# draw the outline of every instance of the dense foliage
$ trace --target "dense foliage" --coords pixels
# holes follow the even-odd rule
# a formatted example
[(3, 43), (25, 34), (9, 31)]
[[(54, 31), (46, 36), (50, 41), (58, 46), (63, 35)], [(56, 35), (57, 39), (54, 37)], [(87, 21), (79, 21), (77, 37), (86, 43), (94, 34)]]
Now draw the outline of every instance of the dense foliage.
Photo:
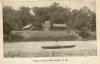
[(35, 7), (31, 8), (27, 7), (21, 7), (17, 10), (12, 9), (10, 6), (4, 6), (3, 9), (3, 20), (4, 34), (8, 33), (12, 30), (19, 30), (26, 25), (31, 23), (32, 24), (37, 28), (35, 29), (42, 29), (42, 25), (44, 22), (49, 20), (52, 23), (50, 24), (55, 23), (60, 23), (60, 24), (64, 23), (69, 27), (72, 29), (82, 30), (84, 27), (84, 30), (92, 30), (92, 31), (96, 30), (96, 14), (93, 12), (87, 7), (86, 6), (81, 8), (80, 10), (76, 9), (73, 9), (73, 10), (70, 8), (66, 6), (67, 7), (63, 7), (58, 4), (60, 3), (54, 3), (50, 6), (46, 7)]

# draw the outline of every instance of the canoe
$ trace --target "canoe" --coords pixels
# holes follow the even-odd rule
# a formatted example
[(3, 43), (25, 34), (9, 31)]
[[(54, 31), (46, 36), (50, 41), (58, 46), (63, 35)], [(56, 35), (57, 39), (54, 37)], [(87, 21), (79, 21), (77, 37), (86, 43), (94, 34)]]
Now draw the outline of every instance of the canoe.
[(62, 46), (58, 45), (60, 46), (41, 46), (41, 48), (46, 49), (55, 49), (66, 48), (71, 48), (77, 46), (75, 45), (70, 45)]

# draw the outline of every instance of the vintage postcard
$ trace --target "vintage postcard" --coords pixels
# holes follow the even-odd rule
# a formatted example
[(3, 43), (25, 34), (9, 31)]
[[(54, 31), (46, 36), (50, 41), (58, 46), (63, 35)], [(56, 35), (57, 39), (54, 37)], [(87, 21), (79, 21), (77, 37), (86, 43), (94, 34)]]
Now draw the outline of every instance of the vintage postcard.
[(1, 62), (1, 64), (6, 64), (4, 63), (11, 64), (17, 64), (21, 62), (22, 63), (30, 63), (28, 64), (35, 63), (56, 63), (60, 64), (65, 63), (74, 64), (72, 63), (80, 64), (84, 64), (82, 63), (89, 64), (99, 64), (99, 46), (99, 28), (100, 26), (98, 25), (100, 22), (98, 22), (99, 18), (98, 19), (99, 15), (98, 2), (97, 0), (29, 0), (31, 1), (17, 0), (14, 1), (10, 0), (5, 0), (1, 2), (1, 13), (0, 11), (1, 19), (1, 36), (2, 34), (1, 38), (2, 48), (1, 46), (2, 51), (1, 55), (3, 58)]

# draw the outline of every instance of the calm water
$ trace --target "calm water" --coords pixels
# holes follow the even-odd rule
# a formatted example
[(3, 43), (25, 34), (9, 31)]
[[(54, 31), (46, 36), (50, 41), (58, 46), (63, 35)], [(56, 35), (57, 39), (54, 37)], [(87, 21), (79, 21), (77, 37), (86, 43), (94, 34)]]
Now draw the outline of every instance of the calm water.
[[(54, 51), (59, 50), (64, 50), (68, 51), (66, 50), (70, 51), (74, 51), (77, 50), (75, 51), (82, 50), (96, 50), (97, 46), (97, 42), (95, 41), (69, 41), (57, 42), (57, 43), (53, 41), (54, 42), (15, 42), (11, 43), (7, 42), (4, 43), (4, 53), (6, 53), (10, 51), (14, 51), (18, 52), (16, 51), (21, 52), (26, 52), (39, 51), (43, 51), (47, 50), (49, 51), (56, 50)], [(46, 49), (44, 50), (40, 47), (43, 46), (52, 46), (53, 45), (76, 45), (76, 47), (72, 48), (58, 49)]]

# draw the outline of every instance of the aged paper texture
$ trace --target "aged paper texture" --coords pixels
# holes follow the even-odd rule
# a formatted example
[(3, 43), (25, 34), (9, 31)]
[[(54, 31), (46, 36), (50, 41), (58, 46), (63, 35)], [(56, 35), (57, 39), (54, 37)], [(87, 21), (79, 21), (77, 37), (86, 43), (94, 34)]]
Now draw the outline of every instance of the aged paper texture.
[(99, 6), (100, 2), (99, 0), (4, 0), (0, 1), (0, 30), (1, 28), (0, 33), (0, 64), (33, 64), (31, 63), (38, 64), (45, 64), (49, 63), (56, 64), (54, 63), (63, 64), (67, 64), (65, 63), (72, 64), (100, 64), (100, 50), (99, 52), (100, 46), (100, 28), (99, 24), (100, 24), (99, 20), (100, 14), (100, 10)]

